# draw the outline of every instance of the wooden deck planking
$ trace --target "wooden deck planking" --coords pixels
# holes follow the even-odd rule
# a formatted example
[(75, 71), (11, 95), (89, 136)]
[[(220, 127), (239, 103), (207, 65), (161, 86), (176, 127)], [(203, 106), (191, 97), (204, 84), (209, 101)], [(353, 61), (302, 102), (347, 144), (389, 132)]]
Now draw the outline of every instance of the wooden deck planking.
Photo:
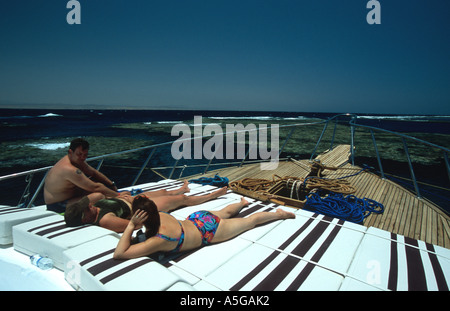
[[(375, 197), (379, 190), (380, 186), (381, 183), (372, 176), (369, 176), (369, 181), (366, 187), (365, 186), (366, 191), (359, 197), (362, 198), (367, 198), (372, 199), (378, 202), (380, 202), (380, 200), (375, 198)], [(375, 220), (373, 216), (375, 215), (371, 215), (372, 217), (368, 219), (367, 217), (364, 222), (365, 226), (370, 226)]]
[(327, 166), (339, 166), (343, 163), (347, 162), (350, 154), (350, 145), (339, 145), (334, 148), (334, 149), (326, 151), (323, 153), (317, 156), (316, 159), (321, 161), (321, 162)]
[[(380, 202), (384, 205), (385, 205), (383, 202), (388, 192), (389, 188), (386, 182), (382, 180), (380, 180), (381, 187), (379, 192), (377, 194), (373, 199), (378, 202)], [(377, 217), (380, 215), (372, 213), (368, 223), (365, 225), (370, 226), (380, 226), (382, 218), (383, 217)]]
[(415, 236), (416, 227), (417, 223), (418, 212), (419, 204), (419, 200), (416, 198), (414, 198), (412, 203), (411, 206), (411, 211), (412, 209), (410, 224), (408, 235), (412, 237)]
[(399, 233), (400, 222), (402, 217), (404, 208), (405, 208), (404, 203), (405, 200), (407, 195), (404, 191), (398, 191), (394, 201), (393, 203), (393, 207), (395, 207), (397, 213), (395, 218), (391, 219), (393, 221), (392, 226), (392, 232), (395, 233)]
[(450, 248), (450, 222), (441, 215), (440, 216), (443, 228), (443, 239), (445, 247)]
[[(383, 204), (385, 209), (383, 214), (372, 214), (365, 219), (364, 225), (368, 227), (373, 226), (391, 232), (445, 247), (450, 249), (450, 217), (440, 210), (437, 206), (425, 199), (419, 199), (412, 192), (389, 180), (384, 180), (371, 172), (363, 171), (356, 175), (347, 178), (356, 189), (355, 195), (359, 198), (370, 198)], [(281, 161), (275, 171), (261, 171), (259, 162), (242, 166), (216, 170), (203, 175), (193, 176), (189, 178), (212, 177), (217, 173), (222, 177), (228, 177), (230, 181), (236, 181), (246, 177), (253, 178), (260, 178), (272, 180), (274, 174), (282, 177), (287, 176), (306, 177), (309, 172), (309, 160), (303, 160)], [(349, 154), (349, 148), (345, 147), (336, 148), (320, 157), (326, 166), (340, 166), (339, 170), (325, 170), (323, 173), (326, 178), (337, 178), (355, 174), (361, 169), (343, 161)], [(335, 156), (336, 152), (341, 153)]]
[[(427, 229), (426, 231), (427, 221), (428, 217), (429, 219), (428, 209), (425, 208), (425, 205), (424, 208), (422, 212), (422, 216), (421, 229), (422, 227), (420, 234), (420, 240), (425, 240), (427, 235)], [(430, 232), (431, 234), (431, 231)]]
[(395, 217), (392, 217), (390, 227), (392, 228), (392, 232), (397, 233), (399, 233), (398, 229), (399, 227), (399, 223), (401, 219), (403, 212), (404, 206), (404, 202), (407, 195), (404, 191), (401, 191), (401, 189), (397, 187), (395, 194), (394, 199), (392, 203), (392, 209), (393, 207), (395, 213)]
[(443, 224), (441, 220), (439, 215), (436, 215), (436, 219), (437, 227), (436, 225), (437, 232), (436, 236), (437, 236), (436, 240), (442, 240), (444, 239)]
[(417, 206), (417, 215), (415, 228), (414, 233), (413, 235), (415, 239), (421, 239), (422, 223), (423, 213), (424, 209), (424, 205), (423, 201), (419, 200), (416, 201), (418, 201)]
[(362, 197), (362, 194), (366, 192), (366, 190), (370, 185), (370, 174), (363, 174), (360, 176), (356, 176), (349, 178), (349, 181), (354, 185), (358, 185), (355, 195), (358, 197)]
[(436, 231), (431, 233), (431, 234), (432, 244), (437, 244), (438, 239), (438, 235), (439, 237), (437, 230), (438, 232), (438, 215), (433, 210), (432, 213), (432, 222), (431, 227), (432, 231), (433, 229)]
[[(384, 185), (385, 183), (385, 187), (383, 193), (383, 194), (380, 199), (380, 201), (383, 205), (385, 208), (384, 214), (385, 212), (387, 215), (386, 209), (386, 207), (389, 207), (390, 205), (389, 201), (391, 200), (391, 197), (395, 190), (392, 186), (391, 188), (390, 185), (386, 180), (383, 180)], [(375, 226), (381, 228), (387, 225), (385, 224), (390, 222), (390, 216), (389, 218), (385, 216), (386, 217), (378, 217), (383, 215), (378, 215), (373, 215), (374, 223), (373, 221), (373, 226)], [(393, 210), (390, 208), (388, 208), (388, 212)]]
[(400, 218), (398, 233), (404, 235), (408, 236), (409, 234), (410, 218), (412, 209), (410, 205), (411, 204), (412, 196), (410, 195), (405, 195), (404, 201), (402, 202), (403, 204), (403, 211), (401, 219)]
[(427, 216), (426, 233), (425, 240), (429, 240), (431, 244), (432, 243), (431, 241), (433, 240), (432, 235), (433, 230), (432, 226), (433, 222), (433, 211), (430, 209), (428, 209), (427, 212)]
[[(383, 215), (378, 215), (376, 216), (380, 216), (379, 228), (390, 231), (392, 231), (393, 228), (390, 226), (395, 222), (391, 220), (396, 218), (397, 213), (396, 209), (391, 208), (391, 206), (393, 206), (396, 196), (397, 189), (394, 187), (388, 187), (387, 195), (386, 196), (381, 203), (384, 205), (385, 209)], [(373, 214), (372, 217), (376, 217)]]

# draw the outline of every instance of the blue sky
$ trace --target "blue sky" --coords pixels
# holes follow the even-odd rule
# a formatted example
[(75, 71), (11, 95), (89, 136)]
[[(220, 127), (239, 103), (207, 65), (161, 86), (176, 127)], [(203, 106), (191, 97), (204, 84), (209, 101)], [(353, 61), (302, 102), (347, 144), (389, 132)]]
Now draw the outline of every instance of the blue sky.
[(450, 115), (450, 0), (381, 0), (381, 25), (368, 25), (366, 0), (279, 0), (275, 1), (261, 0), (167, 0), (155, 1), (81, 0), (81, 25), (70, 25), (66, 22), (67, 0), (13, 0), (1, 2), (0, 9), (0, 105), (42, 107), (49, 104), (60, 104), (70, 108), (123, 107), (212, 110), (263, 110), (309, 112), (395, 113)]

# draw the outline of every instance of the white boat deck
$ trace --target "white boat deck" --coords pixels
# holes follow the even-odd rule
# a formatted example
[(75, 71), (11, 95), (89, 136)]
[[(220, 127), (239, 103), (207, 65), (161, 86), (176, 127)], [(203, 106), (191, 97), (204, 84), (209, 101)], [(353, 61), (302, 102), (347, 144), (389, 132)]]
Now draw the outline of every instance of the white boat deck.
[[(240, 291), (268, 291), (327, 290), (331, 291), (362, 290), (426, 290), (433, 291), (449, 289), (450, 275), (450, 250), (372, 227), (367, 227), (293, 208), (263, 203), (249, 198), (250, 205), (244, 208), (237, 217), (245, 217), (259, 211), (274, 211), (279, 207), (296, 213), (296, 219), (277, 221), (255, 228), (229, 241), (166, 257), (162, 256), (145, 257), (131, 260), (113, 260), (112, 255), (120, 236), (109, 230), (93, 226), (73, 228), (66, 227), (62, 216), (46, 211), (41, 207), (26, 210), (9, 207), (0, 207), (0, 289), (5, 290), (55, 289), (60, 290), (115, 290)], [(182, 220), (194, 210), (217, 210), (240, 199), (240, 195), (228, 191), (226, 195), (200, 205), (179, 209), (170, 214)], [(27, 257), (33, 254), (39, 254), (52, 258), (56, 268), (49, 271), (41, 271), (30, 264)], [(140, 185), (135, 187), (147, 191), (179, 187), (183, 183), (173, 180), (165, 180), (160, 182)], [(200, 195), (217, 188), (190, 183), (190, 195)], [(27, 282), (19, 282), (19, 278), (28, 278)], [(39, 288), (32, 287), (34, 283), (39, 284)], [(43, 279), (49, 284), (43, 286)]]

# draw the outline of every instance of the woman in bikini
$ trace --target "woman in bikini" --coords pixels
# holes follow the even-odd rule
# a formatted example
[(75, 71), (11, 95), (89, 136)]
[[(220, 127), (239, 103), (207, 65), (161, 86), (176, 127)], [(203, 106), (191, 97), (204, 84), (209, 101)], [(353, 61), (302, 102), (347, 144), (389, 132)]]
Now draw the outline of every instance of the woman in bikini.
[(134, 201), (139, 197), (146, 197), (156, 204), (158, 211), (168, 212), (184, 206), (191, 206), (201, 204), (219, 197), (227, 193), (227, 186), (203, 195), (198, 195), (188, 196), (184, 194), (190, 191), (186, 180), (184, 185), (178, 189), (169, 191), (163, 190), (142, 193), (138, 196), (122, 195), (116, 198), (108, 198), (100, 200), (96, 202), (91, 202), (87, 196), (76, 202), (68, 205), (64, 216), (66, 224), (71, 227), (78, 226), (85, 224), (94, 224), (114, 231), (120, 233), (125, 230), (133, 213), (132, 208)]
[[(145, 256), (158, 252), (174, 252), (191, 250), (206, 245), (223, 242), (257, 226), (271, 221), (291, 218), (295, 218), (295, 214), (279, 209), (275, 212), (258, 212), (246, 218), (231, 218), (249, 203), (243, 197), (239, 203), (231, 204), (219, 211), (198, 211), (188, 216), (186, 220), (180, 221), (169, 214), (158, 211), (154, 202), (146, 197), (142, 196), (135, 199), (133, 203), (133, 209), (134, 213), (117, 246), (114, 255), (114, 259), (127, 259)], [(144, 241), (134, 244), (132, 242), (132, 235), (134, 230), (142, 225), (146, 228)]]

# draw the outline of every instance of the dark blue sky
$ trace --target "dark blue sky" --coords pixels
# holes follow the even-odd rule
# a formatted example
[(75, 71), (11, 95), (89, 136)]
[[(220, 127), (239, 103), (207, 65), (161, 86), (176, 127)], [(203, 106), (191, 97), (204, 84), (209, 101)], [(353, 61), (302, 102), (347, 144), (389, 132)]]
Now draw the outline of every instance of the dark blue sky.
[(81, 25), (70, 25), (66, 23), (67, 0), (11, 0), (2, 2), (0, 8), (0, 106), (30, 104), (36, 107), (59, 103), (74, 108), (94, 108), (99, 105), (121, 108), (132, 107), (181, 109), (264, 110), (308, 112), (347, 112), (433, 114), (450, 115), (450, 0), (381, 0), (381, 25), (370, 25), (366, 22), (367, 0), (310, 0), (306, 1), (228, 0), (146, 0), (81, 0)]

